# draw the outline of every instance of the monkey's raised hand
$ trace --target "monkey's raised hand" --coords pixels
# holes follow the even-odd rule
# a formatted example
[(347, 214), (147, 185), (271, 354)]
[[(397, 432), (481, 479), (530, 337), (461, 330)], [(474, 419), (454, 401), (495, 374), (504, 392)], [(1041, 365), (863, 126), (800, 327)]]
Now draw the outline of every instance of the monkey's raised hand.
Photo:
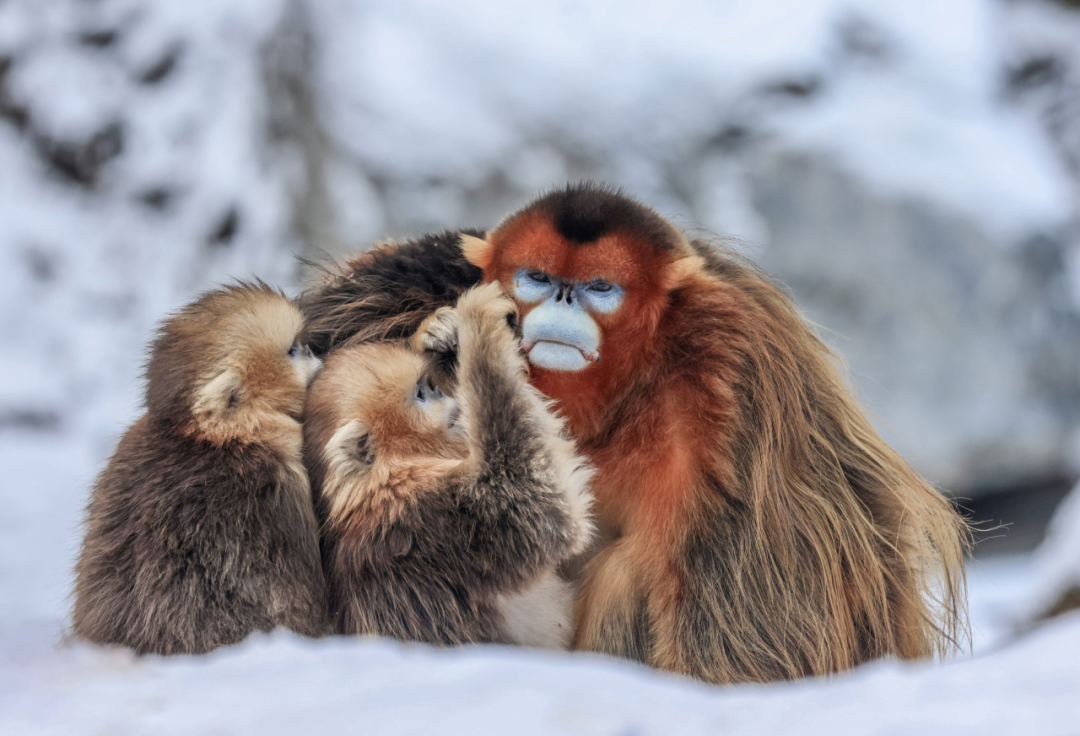
[(498, 283), (494, 282), (476, 287), (463, 294), (457, 305), (461, 349), (468, 352), (468, 336), (475, 335), (481, 342), (489, 343), (491, 347), (508, 350), (516, 356), (519, 352), (517, 337), (514, 329), (517, 323), (518, 309), (514, 301), (507, 297)]
[(432, 352), (442, 355), (458, 353), (458, 313), (453, 307), (441, 307), (423, 321), (413, 340), (413, 348), (418, 352)]

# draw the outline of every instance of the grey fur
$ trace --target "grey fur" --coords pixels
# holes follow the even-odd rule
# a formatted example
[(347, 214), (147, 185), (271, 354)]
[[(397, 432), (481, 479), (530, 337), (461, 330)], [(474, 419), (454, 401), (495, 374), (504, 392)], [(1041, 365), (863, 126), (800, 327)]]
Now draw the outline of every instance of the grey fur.
[[(313, 637), (326, 632), (326, 591), (318, 554), (317, 528), (309, 487), (295, 450), (292, 458), (273, 442), (250, 436), (215, 443), (197, 435), (189, 408), (197, 383), (168, 390), (159, 383), (178, 373), (165, 370), (154, 361), (176, 346), (178, 320), (205, 319), (208, 299), (212, 310), (226, 307), (232, 298), (270, 298), (263, 287), (241, 285), (208, 295), (164, 325), (150, 361), (148, 392), (190, 397), (188, 401), (158, 402), (128, 430), (95, 485), (88, 510), (86, 534), (77, 566), (73, 623), (75, 634), (97, 643), (125, 645), (140, 653), (200, 653), (241, 640), (250, 632), (284, 626)], [(202, 355), (198, 343), (183, 346), (194, 358)]]
[[(309, 395), (304, 450), (323, 519), (323, 559), (329, 588), (332, 624), (339, 633), (380, 635), (446, 645), (474, 642), (511, 642), (498, 596), (527, 589), (582, 546), (591, 532), (586, 502), (577, 509), (569, 499), (568, 476), (583, 489), (591, 472), (561, 436), (561, 426), (527, 382), (523, 358), (506, 318), (515, 308), (494, 285), (463, 295), (460, 305), (460, 358), (457, 395), (469, 446), (469, 458), (428, 488), (402, 487), (370, 490), (369, 496), (356, 498), (347, 510), (334, 512), (326, 493), (327, 471), (324, 458), (327, 441), (344, 417), (328, 422), (326, 413), (311, 408), (320, 402), (320, 389), (332, 396), (332, 385), (335, 360), (348, 360), (350, 347), (328, 357), (326, 371), (316, 380)], [(475, 296), (482, 289), (488, 300)]]

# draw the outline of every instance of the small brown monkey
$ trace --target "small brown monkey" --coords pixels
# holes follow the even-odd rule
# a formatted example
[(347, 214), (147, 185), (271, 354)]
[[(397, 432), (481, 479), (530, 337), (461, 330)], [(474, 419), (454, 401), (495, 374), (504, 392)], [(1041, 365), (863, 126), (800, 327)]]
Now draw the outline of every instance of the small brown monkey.
[(332, 351), (308, 396), (305, 424), (305, 454), (323, 524), (323, 561), (329, 588), (331, 622), (343, 634), (375, 634), (446, 645), (474, 642), (497, 642), (567, 648), (571, 637), (571, 590), (555, 574), (555, 566), (585, 548), (591, 534), (587, 485), (592, 471), (564, 436), (562, 423), (528, 382), (524, 358), (507, 320), (517, 309), (496, 284), (466, 292), (455, 310), (444, 308), (428, 319), (412, 342), (428, 354), (458, 351), (456, 398), (445, 395), (432, 379), (435, 361), (399, 343), (370, 343)]
[(147, 369), (146, 412), (126, 433), (94, 487), (88, 511), (87, 529), (76, 571), (74, 632), (92, 642), (129, 646), (139, 653), (200, 653), (241, 640), (252, 631), (284, 626), (313, 637), (326, 632), (326, 592), (319, 557), (315, 514), (301, 456), (303, 405), (307, 384), (320, 364), (298, 340), (304, 323), (300, 311), (283, 294), (260, 283), (242, 283), (207, 293), (163, 324), (153, 345)]

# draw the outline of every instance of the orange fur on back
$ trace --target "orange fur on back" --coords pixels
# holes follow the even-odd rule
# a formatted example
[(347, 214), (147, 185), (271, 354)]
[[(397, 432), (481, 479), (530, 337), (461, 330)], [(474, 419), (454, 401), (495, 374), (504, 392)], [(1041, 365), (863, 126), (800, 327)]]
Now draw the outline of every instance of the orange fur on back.
[(960, 516), (881, 439), (852, 395), (835, 357), (814, 333), (786, 295), (753, 266), (704, 242), (691, 242), (651, 210), (608, 190), (586, 186), (557, 191), (510, 217), (482, 241), (471, 242), (465, 254), (508, 290), (519, 269), (534, 269), (577, 284), (601, 277), (624, 288), (624, 302), (614, 313), (593, 315), (601, 330), (602, 361), (575, 373), (531, 367), (531, 382), (556, 401), (584, 452), (598, 469), (593, 488), (599, 521), (613, 537), (586, 565), (577, 610), (576, 646), (628, 657), (714, 682), (764, 681), (835, 672), (886, 654), (909, 658), (948, 654), (962, 647), (966, 632), (963, 558), (968, 530)]

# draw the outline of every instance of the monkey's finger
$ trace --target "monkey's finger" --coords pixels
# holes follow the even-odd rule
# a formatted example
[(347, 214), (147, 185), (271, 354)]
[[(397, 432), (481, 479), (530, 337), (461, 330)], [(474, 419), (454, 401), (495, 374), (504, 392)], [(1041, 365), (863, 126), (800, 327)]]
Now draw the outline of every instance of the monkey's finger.
[(458, 351), (458, 313), (453, 307), (443, 307), (436, 311), (428, 323), (425, 335), (422, 340), (425, 350), (443, 353)]

